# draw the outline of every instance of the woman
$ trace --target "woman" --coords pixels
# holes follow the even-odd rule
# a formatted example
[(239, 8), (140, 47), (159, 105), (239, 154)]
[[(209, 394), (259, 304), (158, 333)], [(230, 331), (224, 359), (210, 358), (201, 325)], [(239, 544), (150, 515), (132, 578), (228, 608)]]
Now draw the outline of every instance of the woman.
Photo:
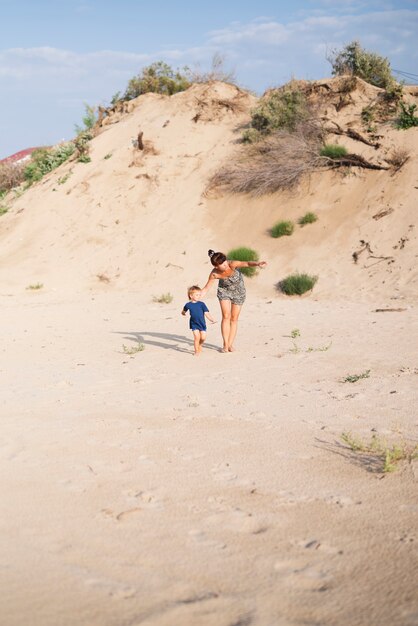
[(251, 261), (246, 262), (242, 261), (228, 260), (222, 252), (207, 251), (214, 269), (210, 274), (206, 284), (201, 291), (202, 299), (215, 280), (219, 280), (217, 294), (220, 304), (222, 314), (221, 333), (222, 331), (223, 345), (222, 352), (234, 352), (233, 343), (236, 335), (238, 320), (242, 306), (245, 300), (246, 294), (243, 278), (239, 268), (248, 267), (263, 267), (267, 264), (264, 260), (259, 262)]

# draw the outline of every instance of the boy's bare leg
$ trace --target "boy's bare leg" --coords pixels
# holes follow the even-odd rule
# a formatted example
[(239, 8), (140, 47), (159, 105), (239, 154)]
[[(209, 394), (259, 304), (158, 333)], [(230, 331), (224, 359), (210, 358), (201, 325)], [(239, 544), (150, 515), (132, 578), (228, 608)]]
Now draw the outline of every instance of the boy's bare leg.
[(229, 352), (229, 341), (231, 326), (231, 301), (227, 300), (220, 300), (220, 304), (222, 315), (221, 330), (223, 341), (223, 345), (222, 352)]
[(202, 347), (206, 339), (206, 332), (204, 331), (200, 331), (200, 340), (199, 351), (203, 350), (202, 349)]
[(229, 337), (229, 345), (228, 349), (231, 353), (235, 350), (233, 344), (237, 331), (238, 321), (242, 305), (237, 305), (232, 303), (231, 308), (230, 330)]
[(198, 330), (193, 330), (194, 346), (194, 355), (197, 356), (200, 354), (200, 331)]

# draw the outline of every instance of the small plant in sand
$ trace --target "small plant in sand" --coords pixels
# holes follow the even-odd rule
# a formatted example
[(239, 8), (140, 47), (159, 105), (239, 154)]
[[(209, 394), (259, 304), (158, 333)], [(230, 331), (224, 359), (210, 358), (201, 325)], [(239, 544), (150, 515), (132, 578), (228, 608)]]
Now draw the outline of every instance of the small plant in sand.
[(144, 350), (145, 349), (145, 345), (143, 343), (139, 342), (136, 346), (129, 347), (124, 344), (122, 346), (123, 353), (129, 355), (133, 355)]
[(410, 153), (407, 149), (403, 148), (395, 148), (389, 157), (385, 159), (387, 163), (392, 166), (395, 172), (402, 168), (404, 164), (408, 161), (410, 157)]
[(347, 149), (343, 146), (334, 144), (326, 144), (321, 148), (320, 152), (320, 156), (326, 157), (332, 159), (338, 159), (343, 157), (347, 155), (348, 153)]
[(109, 159), (113, 156), (112, 153), (110, 153), (106, 154), (103, 158), (105, 159), (103, 160), (107, 160)]
[(396, 123), (397, 128), (406, 130), (407, 129), (418, 126), (418, 117), (414, 114), (417, 109), (417, 104), (407, 104), (401, 101), (399, 104), (400, 106), (400, 112), (399, 117)]
[(77, 160), (80, 163), (84, 163), (84, 164), (92, 162), (91, 161), (91, 157), (87, 154), (83, 154), (79, 156)]
[(9, 207), (2, 205), (0, 205), (0, 216), (1, 216), (5, 214), (9, 211)]
[(154, 296), (153, 298), (153, 302), (157, 303), (161, 303), (168, 304), (172, 302), (173, 301), (173, 297), (171, 293), (167, 292), (169, 293), (165, 293), (159, 296)]
[(278, 238), (284, 236), (291, 236), (294, 230), (294, 226), (293, 222), (289, 221), (279, 221), (271, 228), (270, 233), (273, 238)]
[[(246, 247), (239, 247), (228, 251), (227, 258), (231, 260), (244, 261), (259, 261), (259, 254), (254, 250), (250, 248)], [(252, 267), (247, 267), (239, 269), (245, 276), (250, 277), (254, 276), (256, 273), (256, 268)]]
[[(294, 354), (300, 353), (301, 349), (296, 340), (302, 336), (298, 328), (291, 330), (290, 338), (292, 339), (293, 346), (289, 351)], [(323, 346), (313, 347), (308, 347), (305, 351), (305, 348), (303, 351), (308, 353), (313, 352), (323, 352), (328, 351), (332, 344), (332, 340), (329, 344)]]
[(57, 179), (58, 184), (61, 185), (65, 184), (72, 174), (72, 171), (69, 171), (68, 173), (61, 177)]
[(39, 290), (43, 288), (43, 283), (34, 283), (36, 284), (32, 284), (26, 287), (27, 290)]
[(350, 374), (341, 380), (341, 382), (346, 383), (354, 383), (362, 379), (365, 379), (370, 377), (370, 371), (372, 370), (367, 370), (359, 374)]
[(384, 473), (395, 471), (397, 464), (401, 461), (406, 461), (410, 463), (418, 458), (418, 444), (407, 441), (403, 439), (399, 442), (389, 444), (385, 439), (381, 438), (374, 434), (368, 443), (358, 436), (353, 436), (351, 432), (342, 432), (341, 439), (350, 449), (354, 453), (362, 455), (366, 464), (372, 459), (376, 459), (379, 463), (378, 470)]
[(316, 222), (318, 218), (316, 214), (312, 212), (307, 212), (305, 215), (298, 219), (298, 223), (302, 226)]
[(291, 275), (290, 275), (281, 281), (278, 286), (281, 291), (287, 295), (301, 295), (311, 290), (312, 290), (319, 277), (310, 275), (303, 273), (296, 273)]
[(78, 136), (86, 131), (89, 131), (93, 129), (97, 121), (97, 107), (89, 105), (86, 103), (84, 103), (85, 113), (82, 119), (83, 126), (76, 125), (75, 129)]

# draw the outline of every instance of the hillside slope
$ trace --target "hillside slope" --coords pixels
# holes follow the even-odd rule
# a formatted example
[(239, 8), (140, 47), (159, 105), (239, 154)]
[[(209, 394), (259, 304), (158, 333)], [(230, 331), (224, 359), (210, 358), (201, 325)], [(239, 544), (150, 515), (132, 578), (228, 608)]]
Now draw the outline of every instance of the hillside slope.
[[(416, 165), (418, 130), (398, 131), (385, 121), (378, 123), (378, 149), (343, 135), (329, 135), (331, 141), (384, 166), (396, 148), (406, 148), (410, 158), (399, 171), (370, 171), (353, 168), (349, 171), (320, 172), (303, 181), (299, 189), (260, 198), (207, 196), (206, 191), (209, 177), (243, 148), (239, 143), (242, 127), (248, 122), (257, 98), (229, 84), (193, 85), (189, 90), (171, 97), (149, 94), (137, 98), (123, 111), (110, 116), (91, 143), (91, 163), (67, 162), (15, 200), (0, 222), (0, 278), (4, 291), (20, 291), (32, 283), (42, 283), (45, 289), (69, 292), (90, 289), (160, 290), (183, 293), (185, 284), (204, 280), (208, 269), (206, 250), (210, 247), (226, 251), (234, 245), (249, 245), (270, 263), (252, 288), (260, 289), (268, 298), (276, 293), (276, 283), (291, 271), (308, 271), (319, 276), (315, 294), (373, 294), (389, 298), (414, 297), (418, 289), (416, 207), (418, 196)], [(339, 79), (310, 83), (309, 96), (328, 125), (363, 132), (361, 111), (378, 99), (380, 90), (358, 80), (349, 94), (343, 93)], [(277, 219), (297, 219), (307, 211), (314, 211), (320, 219), (314, 224), (296, 228), (291, 238), (271, 239), (268, 230)], [(145, 150), (139, 152), (133, 143), (140, 130), (144, 133)], [(357, 263), (352, 255), (357, 252)]]

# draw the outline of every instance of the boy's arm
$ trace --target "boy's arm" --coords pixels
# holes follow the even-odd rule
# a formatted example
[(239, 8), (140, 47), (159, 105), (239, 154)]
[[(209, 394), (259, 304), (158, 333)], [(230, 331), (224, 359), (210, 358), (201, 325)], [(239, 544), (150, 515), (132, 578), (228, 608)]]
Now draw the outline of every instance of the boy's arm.
[(181, 312), (182, 315), (185, 316), (187, 312), (188, 308), (187, 309), (187, 304), (185, 305), (184, 306)]
[(205, 312), (205, 316), (212, 324), (215, 323), (216, 323), (216, 321), (211, 315), (209, 312)]

